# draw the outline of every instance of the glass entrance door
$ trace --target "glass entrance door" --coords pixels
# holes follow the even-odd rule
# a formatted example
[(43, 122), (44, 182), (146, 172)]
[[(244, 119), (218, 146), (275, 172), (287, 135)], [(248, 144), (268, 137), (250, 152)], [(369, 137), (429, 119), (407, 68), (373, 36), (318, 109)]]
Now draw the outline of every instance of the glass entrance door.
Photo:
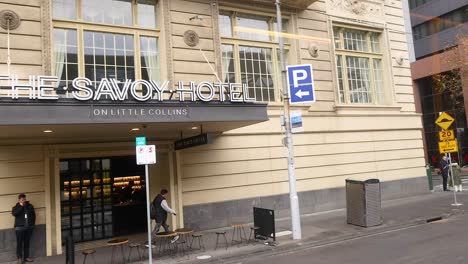
[(61, 195), (61, 214), (62, 236), (64, 240), (70, 234), (75, 242), (82, 242), (141, 232), (146, 231), (146, 200), (144, 176), (144, 167), (136, 165), (136, 160), (134, 156), (123, 156), (121, 157), (95, 158), (65, 159), (60, 161)]
[(61, 189), (61, 211), (62, 237), (64, 238), (71, 234), (75, 242), (87, 241), (105, 238), (113, 236), (112, 219), (112, 179), (110, 176), (110, 158), (98, 158), (96, 159), (79, 159), (61, 160), (60, 165)]

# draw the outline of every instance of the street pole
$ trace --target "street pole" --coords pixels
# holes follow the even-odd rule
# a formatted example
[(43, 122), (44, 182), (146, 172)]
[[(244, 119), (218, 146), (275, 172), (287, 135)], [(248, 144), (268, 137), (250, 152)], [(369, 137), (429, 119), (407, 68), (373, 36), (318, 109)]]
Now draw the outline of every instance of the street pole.
[(452, 183), (453, 186), (454, 202), (452, 205), (453, 206), (461, 206), (462, 204), (457, 202), (457, 197), (455, 188), (455, 184), (453, 174), (453, 170), (451, 158), (451, 153), (447, 153), (449, 154), (449, 164), (450, 168), (449, 170), (450, 176)]
[(151, 202), (149, 189), (149, 171), (147, 163), (145, 166), (145, 182), (146, 195), (147, 215), (147, 222), (148, 248), (149, 264), (152, 264), (152, 250), (151, 231), (151, 226), (150, 207), (150, 202)]
[[(458, 148), (460, 150), (462, 149), (461, 143), (460, 142), (462, 141), (458, 140), (462, 137), (460, 135), (462, 130), (464, 129), (462, 128), (458, 128), (457, 126), (456, 131), (456, 136)], [(458, 163), (461, 168), (464, 164), (462, 164), (462, 156), (461, 151), (460, 151), (457, 152), (458, 156)]]
[(285, 114), (284, 119), (286, 143), (288, 154), (287, 163), (288, 161), (288, 169), (290, 196), (291, 218), (293, 239), (297, 240), (301, 239), (301, 229), (299, 205), (298, 197), (296, 189), (296, 181), (294, 165), (294, 156), (293, 141), (291, 131), (289, 100), (289, 96), (287, 88), (286, 74), (286, 70), (284, 58), (284, 42), (282, 34), (282, 25), (281, 2), (280, 0), (276, 0), (277, 22), (277, 33), (279, 41), (279, 56), (281, 71), (281, 75), (283, 96), (284, 112)]

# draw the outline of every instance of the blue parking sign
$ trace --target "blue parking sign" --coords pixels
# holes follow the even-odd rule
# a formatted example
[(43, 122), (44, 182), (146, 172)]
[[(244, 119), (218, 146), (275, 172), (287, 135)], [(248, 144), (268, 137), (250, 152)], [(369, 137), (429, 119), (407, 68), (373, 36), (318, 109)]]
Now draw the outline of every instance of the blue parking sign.
[(287, 66), (287, 78), (289, 95), (291, 104), (307, 103), (311, 103), (315, 102), (315, 96), (314, 81), (313, 76), (312, 65), (308, 64), (302, 65)]

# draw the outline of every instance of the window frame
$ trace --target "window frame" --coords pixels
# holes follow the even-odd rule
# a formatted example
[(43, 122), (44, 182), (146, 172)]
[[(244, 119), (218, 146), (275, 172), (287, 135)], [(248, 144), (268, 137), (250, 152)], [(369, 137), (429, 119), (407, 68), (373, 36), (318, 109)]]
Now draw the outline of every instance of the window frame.
[[(332, 23), (331, 27), (333, 44), (332, 43), (334, 54), (333, 59), (335, 63), (335, 82), (337, 87), (336, 91), (337, 95), (337, 103), (343, 105), (352, 105), (371, 106), (386, 105), (390, 104), (390, 99), (387, 73), (389, 72), (387, 65), (387, 59), (384, 42), (385, 38), (383, 30), (349, 25), (337, 23)], [(348, 67), (346, 58), (346, 57), (351, 57), (368, 59), (368, 78), (369, 86), (370, 102), (352, 102), (350, 95), (351, 92), (349, 84), (348, 71)], [(345, 49), (344, 42), (344, 30), (356, 30), (365, 32), (367, 49), (366, 51), (352, 50)], [(380, 81), (382, 85), (380, 93), (382, 96), (381, 101), (378, 97), (378, 93), (376, 87), (376, 83), (375, 74), (376, 70), (374, 66), (374, 60), (380, 60), (381, 64), (382, 79)], [(338, 73), (338, 56), (341, 56), (341, 65), (343, 89), (343, 95), (344, 99), (342, 102), (340, 95), (340, 77)], [(372, 52), (373, 44), (370, 35), (378, 33), (379, 47), (380, 52)], [(340, 48), (336, 48), (335, 32), (335, 28), (339, 28), (339, 38)]]
[[(96, 23), (83, 20), (82, 11), (82, 0), (76, 0), (75, 3), (76, 20), (57, 18), (52, 17), (52, 32), (56, 29), (75, 30), (77, 35), (78, 77), (85, 77), (85, 68), (86, 64), (85, 61), (84, 32), (88, 31), (92, 32), (109, 33), (114, 34), (129, 35), (133, 36), (135, 78), (136, 80), (141, 79), (142, 75), (141, 49), (141, 45), (140, 41), (141, 37), (149, 37), (156, 38), (160, 65), (163, 65), (161, 54), (161, 47), (160, 42), (161, 30), (159, 26), (161, 19), (159, 1), (155, 0), (155, 20), (156, 29), (144, 27), (138, 25), (138, 2), (133, 0), (131, 1), (132, 5), (132, 19), (133, 23), (131, 26), (123, 25), (118, 25), (102, 23)], [(54, 54), (54, 44), (53, 34), (52, 35), (50, 48), (51, 50), (51, 54)], [(55, 59), (52, 55), (51, 58), (52, 66), (55, 63)], [(159, 76), (162, 76), (162, 72), (160, 72)], [(61, 80), (61, 76), (57, 76), (60, 80)]]
[[(268, 104), (277, 103), (281, 100), (280, 88), (282, 80), (281, 77), (281, 72), (279, 58), (279, 42), (275, 39), (277, 34), (271, 33), (269, 41), (255, 40), (243, 39), (237, 36), (237, 32), (235, 29), (238, 15), (250, 16), (266, 18), (268, 19), (268, 26), (270, 31), (276, 32), (274, 27), (276, 15), (272, 13), (260, 12), (235, 8), (224, 7), (220, 7), (219, 12), (219, 16), (230, 16), (230, 30), (232, 35), (228, 37), (221, 34), (222, 29), (218, 18), (220, 45), (221, 55), (223, 50), (222, 46), (227, 45), (233, 46), (232, 47), (234, 65), (235, 81), (240, 83), (242, 79), (241, 67), (240, 48), (241, 46), (248, 47), (270, 49), (271, 51), (271, 56), (274, 97), (272, 101), (257, 100)], [(291, 47), (291, 43), (285, 43), (284, 48), (286, 54), (288, 53)], [(290, 16), (285, 15), (282, 20), (290, 21)], [(222, 75), (224, 79), (225, 74), (223, 68)], [(283, 27), (283, 32), (286, 30)]]

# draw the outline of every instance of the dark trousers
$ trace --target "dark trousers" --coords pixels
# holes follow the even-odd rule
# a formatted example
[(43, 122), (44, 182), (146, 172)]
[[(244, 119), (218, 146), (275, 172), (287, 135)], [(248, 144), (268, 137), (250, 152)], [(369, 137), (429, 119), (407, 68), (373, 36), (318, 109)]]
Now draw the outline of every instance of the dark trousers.
[(165, 218), (161, 218), (155, 219), (156, 223), (156, 224), (155, 228), (152, 233), (152, 237), (155, 238), (156, 234), (158, 233), (161, 226), (163, 227), (165, 232), (169, 232), (170, 231), (169, 227), (166, 222), (167, 221), (167, 217), (163, 217)]
[(448, 175), (444, 173), (442, 174), (443, 182), (443, 190), (447, 190), (447, 185)]
[(32, 233), (32, 229), (27, 229), (25, 230), (16, 230), (17, 246), (17, 257), (20, 258), (25, 258), (23, 259), (29, 258), (30, 241)]
[(156, 226), (154, 230), (154, 233), (157, 234), (161, 226), (163, 227), (165, 232), (170, 232), (169, 227), (166, 222), (167, 219), (164, 219), (164, 220), (160, 222), (161, 223), (156, 222)]

